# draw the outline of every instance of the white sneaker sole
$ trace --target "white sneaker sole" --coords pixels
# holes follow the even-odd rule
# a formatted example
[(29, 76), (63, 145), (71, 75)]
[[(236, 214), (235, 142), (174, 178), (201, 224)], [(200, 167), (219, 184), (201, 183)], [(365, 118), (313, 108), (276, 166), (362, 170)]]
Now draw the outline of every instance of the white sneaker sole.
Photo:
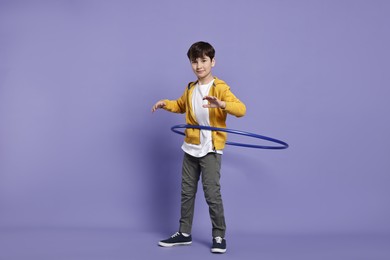
[(189, 245), (193, 242), (192, 241), (188, 242), (174, 243), (165, 243), (160, 241), (158, 244), (159, 246), (164, 247), (170, 247), (184, 245)]
[(213, 253), (225, 253), (226, 251), (226, 249), (212, 248), (211, 251)]

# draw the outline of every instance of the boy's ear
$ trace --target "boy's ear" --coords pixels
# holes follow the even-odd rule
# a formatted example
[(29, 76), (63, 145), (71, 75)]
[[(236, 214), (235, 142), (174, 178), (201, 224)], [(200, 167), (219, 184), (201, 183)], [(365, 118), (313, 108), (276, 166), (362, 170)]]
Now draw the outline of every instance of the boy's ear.
[(215, 65), (215, 58), (213, 58), (211, 62), (211, 66), (214, 67)]

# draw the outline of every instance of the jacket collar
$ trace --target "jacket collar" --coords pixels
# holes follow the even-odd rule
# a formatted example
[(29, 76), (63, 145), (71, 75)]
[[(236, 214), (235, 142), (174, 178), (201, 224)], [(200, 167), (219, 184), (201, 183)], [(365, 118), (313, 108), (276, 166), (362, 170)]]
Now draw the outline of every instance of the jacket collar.
[[(188, 89), (188, 90), (192, 87), (196, 85), (198, 82), (198, 80), (194, 81), (196, 82), (190, 82), (187, 87)], [(214, 80), (212, 86), (216, 87), (214, 86), (216, 86), (216, 81), (220, 81), (219, 80), (218, 78), (214, 76)]]

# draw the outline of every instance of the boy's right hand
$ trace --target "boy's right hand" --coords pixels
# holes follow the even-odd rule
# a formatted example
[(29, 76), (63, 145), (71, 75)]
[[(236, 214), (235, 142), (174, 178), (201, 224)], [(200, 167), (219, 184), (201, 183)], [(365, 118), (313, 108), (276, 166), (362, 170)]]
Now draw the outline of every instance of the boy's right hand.
[(158, 109), (162, 108), (167, 104), (162, 100), (161, 100), (157, 102), (156, 103), (152, 108), (152, 112), (154, 112)]

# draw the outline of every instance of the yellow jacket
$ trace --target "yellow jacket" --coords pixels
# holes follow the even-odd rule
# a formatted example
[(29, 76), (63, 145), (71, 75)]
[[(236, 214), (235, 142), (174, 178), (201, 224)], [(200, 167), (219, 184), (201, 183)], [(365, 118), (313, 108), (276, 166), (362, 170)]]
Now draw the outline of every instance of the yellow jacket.
[[(245, 116), (246, 110), (246, 106), (230, 91), (230, 87), (223, 81), (215, 77), (214, 83), (210, 89), (209, 96), (214, 96), (226, 103), (225, 109), (217, 108), (209, 108), (209, 120), (212, 127), (226, 128), (226, 118), (228, 113), (237, 117)], [(194, 125), (198, 125), (192, 107), (192, 94), (197, 81), (189, 83), (182, 96), (176, 100), (164, 100), (165, 104), (164, 109), (171, 112), (178, 113), (186, 113), (186, 124)], [(225, 143), (227, 138), (227, 133), (219, 131), (212, 131), (213, 148), (217, 150), (221, 150), (225, 147)], [(200, 144), (200, 130), (198, 129), (187, 128), (185, 131), (185, 142), (192, 144)]]

